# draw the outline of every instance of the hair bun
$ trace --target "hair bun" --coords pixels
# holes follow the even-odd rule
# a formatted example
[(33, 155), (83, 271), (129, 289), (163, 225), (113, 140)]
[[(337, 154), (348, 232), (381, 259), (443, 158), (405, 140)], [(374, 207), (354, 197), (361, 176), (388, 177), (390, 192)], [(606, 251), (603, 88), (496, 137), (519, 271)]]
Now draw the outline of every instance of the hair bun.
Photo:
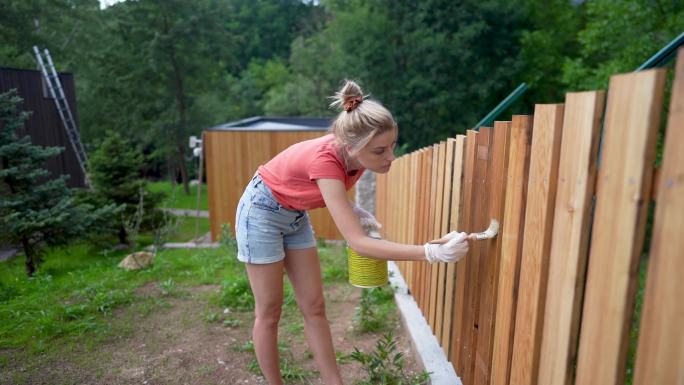
[(353, 110), (362, 102), (364, 97), (362, 90), (359, 85), (355, 82), (351, 80), (346, 80), (345, 83), (339, 91), (335, 93), (333, 99), (335, 100), (331, 103), (331, 107), (341, 107), (344, 111), (349, 112)]

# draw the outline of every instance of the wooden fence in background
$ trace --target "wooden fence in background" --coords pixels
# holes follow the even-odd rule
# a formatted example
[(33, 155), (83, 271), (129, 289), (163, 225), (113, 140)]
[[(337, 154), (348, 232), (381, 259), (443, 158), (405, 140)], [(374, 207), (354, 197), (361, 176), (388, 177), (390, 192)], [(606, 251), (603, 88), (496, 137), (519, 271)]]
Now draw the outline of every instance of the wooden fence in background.
[(684, 384), (684, 302), (677, 296), (684, 291), (684, 201), (684, 50), (680, 50), (675, 71), (661, 166), (656, 171), (656, 147), (663, 108), (666, 70), (660, 69), (612, 76), (607, 94), (602, 91), (568, 93), (563, 104), (536, 104), (533, 116), (513, 116), (511, 122), (496, 122), (493, 127), (470, 132), (397, 158), (389, 174), (379, 175), (377, 185), (377, 215), (387, 239), (407, 243), (423, 243), (454, 230), (470, 232), (483, 231), (494, 217), (502, 223), (498, 238), (472, 243), (468, 256), (457, 263), (397, 262), (413, 297), (464, 385), (497, 384), (547, 385), (624, 384), (639, 262), (644, 242), (649, 204), (656, 202), (634, 377), (634, 384)]

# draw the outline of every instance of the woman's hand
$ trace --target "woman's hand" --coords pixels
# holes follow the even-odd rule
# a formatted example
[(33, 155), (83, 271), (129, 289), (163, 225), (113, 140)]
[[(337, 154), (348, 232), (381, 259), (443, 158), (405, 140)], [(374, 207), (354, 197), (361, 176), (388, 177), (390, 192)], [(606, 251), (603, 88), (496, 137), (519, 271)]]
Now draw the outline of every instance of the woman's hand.
[(425, 256), (428, 262), (432, 263), (437, 262), (456, 262), (463, 258), (467, 253), (469, 248), (468, 239), (468, 233), (454, 231), (437, 240), (434, 240), (429, 242), (424, 245), (425, 252)]

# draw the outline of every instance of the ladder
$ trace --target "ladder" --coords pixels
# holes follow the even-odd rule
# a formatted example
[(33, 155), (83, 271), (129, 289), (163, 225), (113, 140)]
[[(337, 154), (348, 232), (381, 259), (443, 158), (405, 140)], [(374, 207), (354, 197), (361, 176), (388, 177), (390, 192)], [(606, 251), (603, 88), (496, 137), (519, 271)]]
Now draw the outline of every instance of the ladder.
[(37, 46), (33, 46), (34, 53), (40, 70), (46, 83), (51, 96), (55, 102), (56, 107), (79, 164), (84, 175), (85, 185), (89, 188), (89, 182), (86, 170), (87, 156), (81, 141), (79, 132), (75, 122), (56, 70), (50, 55), (48, 49), (44, 49), (44, 53), (47, 63), (47, 67)]

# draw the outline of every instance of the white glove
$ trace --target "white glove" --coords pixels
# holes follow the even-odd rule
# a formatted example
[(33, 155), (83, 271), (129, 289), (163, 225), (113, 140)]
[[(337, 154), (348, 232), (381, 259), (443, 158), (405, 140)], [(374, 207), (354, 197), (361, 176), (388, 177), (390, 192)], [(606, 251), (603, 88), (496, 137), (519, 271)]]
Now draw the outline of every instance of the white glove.
[(374, 235), (378, 234), (379, 237), (378, 231), (382, 226), (376, 219), (373, 215), (356, 204), (352, 202), (352, 208), (354, 212), (359, 218), (359, 222), (363, 228), (367, 235)]
[(429, 242), (424, 245), (426, 260), (431, 263), (438, 262), (456, 262), (465, 256), (469, 249), (468, 238), (468, 233), (454, 231), (449, 233), (442, 238), (441, 239)]

